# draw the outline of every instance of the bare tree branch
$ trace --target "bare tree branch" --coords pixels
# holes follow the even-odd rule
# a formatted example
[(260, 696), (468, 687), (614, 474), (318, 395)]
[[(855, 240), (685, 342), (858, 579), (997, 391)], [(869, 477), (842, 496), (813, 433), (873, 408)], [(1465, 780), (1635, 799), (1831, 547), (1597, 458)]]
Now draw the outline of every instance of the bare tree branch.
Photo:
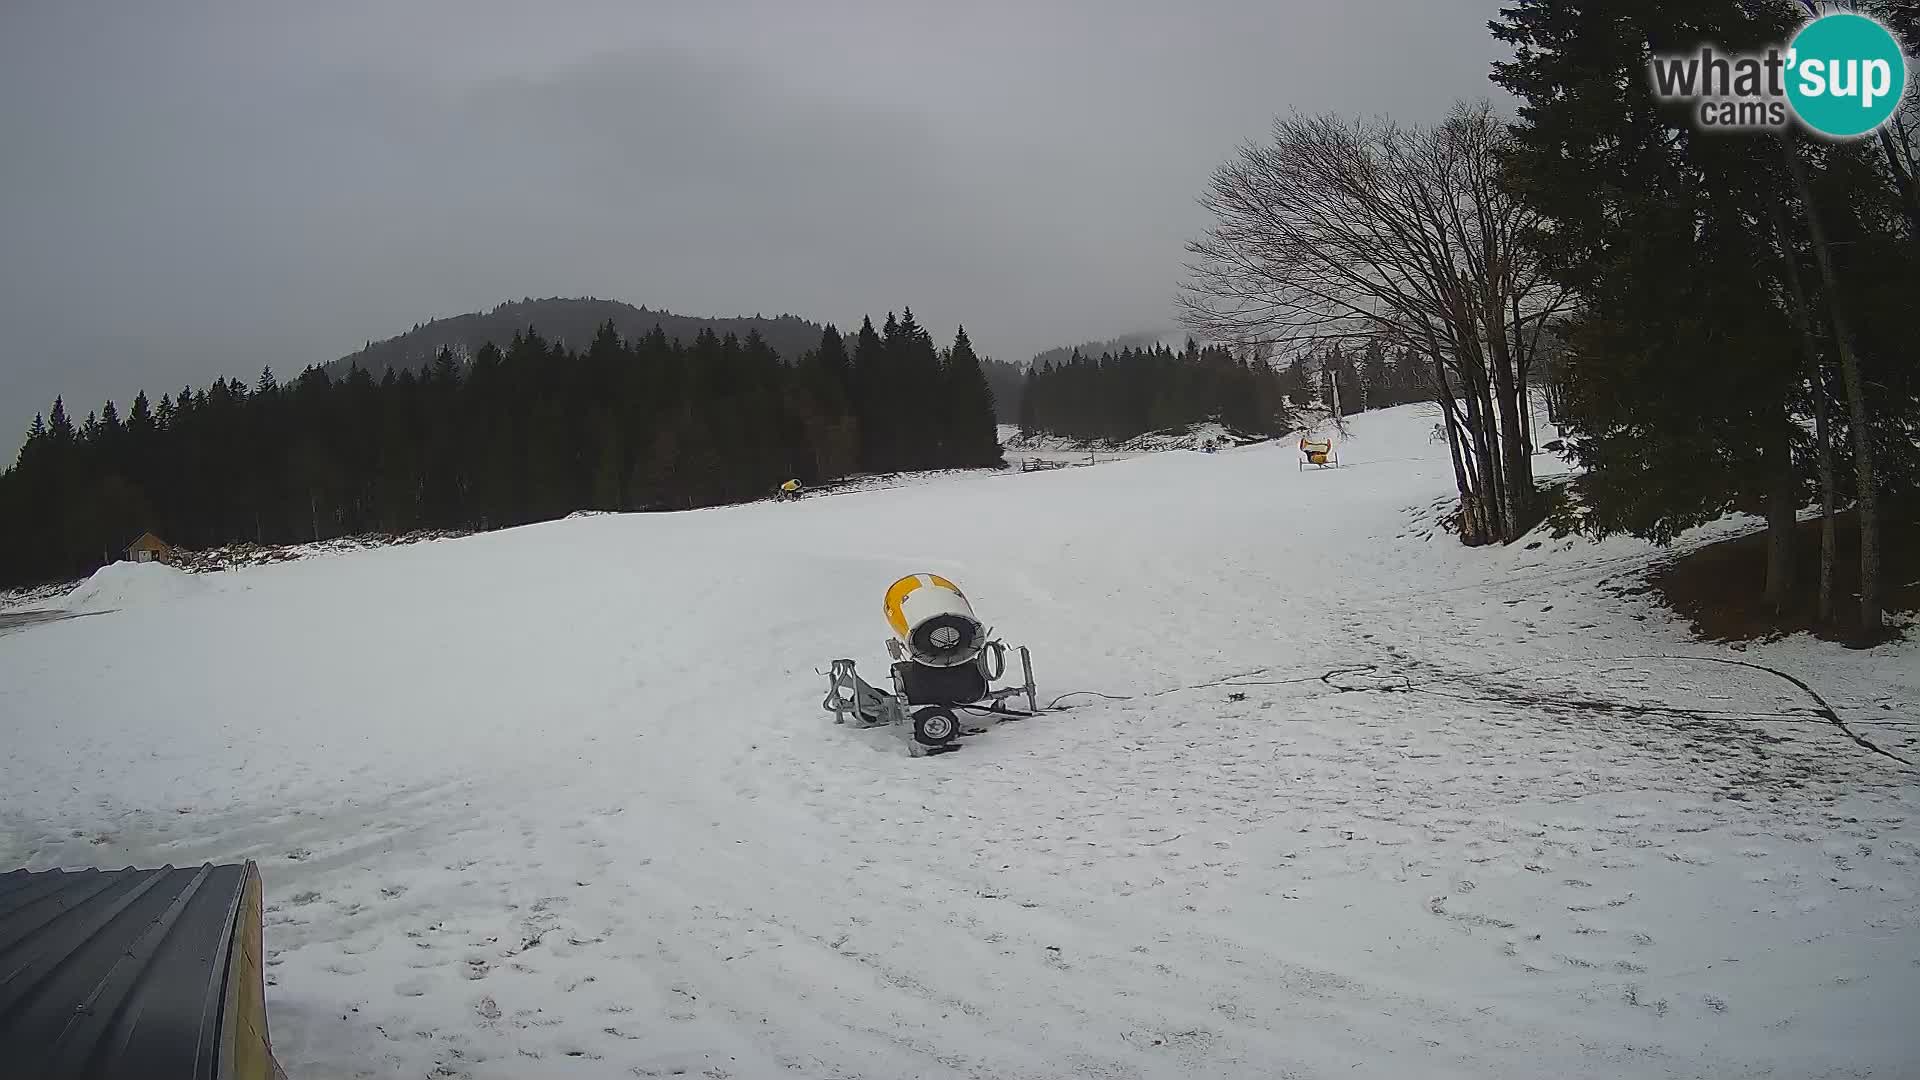
[(1187, 247), (1192, 259), (1179, 299), (1186, 326), (1217, 340), (1260, 345), (1299, 357), (1338, 341), (1372, 338), (1427, 358), (1460, 466), (1463, 519), (1484, 523), (1488, 534), (1469, 539), (1514, 539), (1528, 524), (1533, 491), (1525, 401), (1527, 377), (1547, 321), (1569, 303), (1566, 292), (1550, 281), (1525, 238), (1541, 221), (1507, 194), (1500, 171), (1509, 131), (1489, 102), (1457, 105), (1445, 121), (1431, 128), (1405, 128), (1388, 121), (1293, 115), (1276, 120), (1268, 142), (1244, 145), (1213, 176), (1200, 202), (1214, 217), (1213, 227)]

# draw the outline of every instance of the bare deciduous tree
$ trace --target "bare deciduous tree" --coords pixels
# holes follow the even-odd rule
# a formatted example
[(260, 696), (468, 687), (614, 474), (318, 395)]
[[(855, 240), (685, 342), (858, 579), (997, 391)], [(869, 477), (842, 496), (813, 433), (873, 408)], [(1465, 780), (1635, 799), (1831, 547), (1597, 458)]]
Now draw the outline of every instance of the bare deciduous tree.
[(1330, 341), (1376, 337), (1422, 356), (1442, 413), (1460, 497), (1461, 536), (1468, 543), (1515, 540), (1531, 526), (1538, 512), (1531, 469), (1528, 381), (1547, 321), (1567, 303), (1567, 293), (1548, 279), (1525, 238), (1538, 220), (1504, 191), (1498, 170), (1509, 130), (1488, 102), (1460, 104), (1437, 126), (1408, 128), (1386, 121), (1293, 115), (1276, 121), (1270, 142), (1246, 145), (1215, 173), (1201, 202), (1217, 219), (1206, 235), (1188, 246), (1193, 257), (1181, 299), (1189, 327), (1219, 340), (1267, 346), (1298, 355)]

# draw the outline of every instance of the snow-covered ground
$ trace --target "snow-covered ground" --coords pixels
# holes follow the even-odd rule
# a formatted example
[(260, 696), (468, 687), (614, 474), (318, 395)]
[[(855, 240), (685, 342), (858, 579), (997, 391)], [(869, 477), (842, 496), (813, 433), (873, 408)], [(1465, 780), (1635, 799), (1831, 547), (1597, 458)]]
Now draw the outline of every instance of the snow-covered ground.
[(170, 561), (175, 565), (194, 572), (213, 572), (238, 569), (270, 563), (331, 555), (349, 551), (436, 541), (464, 536), (464, 532), (444, 530), (419, 530), (400, 534), (368, 534), (340, 537), (307, 543), (265, 545), (241, 541), (199, 551), (176, 551)]
[[(0, 634), (0, 863), (43, 867), (257, 858), (267, 884), (273, 1042), (293, 1080), (347, 1076), (598, 1077), (1897, 1077), (1920, 1072), (1919, 772), (1851, 741), (1786, 681), (1721, 659), (1775, 666), (1810, 683), (1862, 739), (1920, 759), (1920, 646), (1854, 652), (1802, 638), (1735, 651), (1701, 644), (1630, 589), (1653, 552), (1632, 540), (1466, 550), (1434, 526), (1451, 473), (1418, 407), (1356, 416), (1340, 470), (1297, 472), (1290, 444), (1132, 458), (1086, 469), (949, 476), (888, 490), (668, 515), (598, 515), (424, 545), (368, 550), (178, 580), (164, 567), (123, 568), (75, 605), (116, 609)], [(1007, 640), (1032, 646), (1044, 702), (1075, 690), (1062, 712), (992, 730), (953, 755), (912, 759), (892, 737), (835, 728), (819, 707), (827, 661), (846, 655), (883, 674), (881, 590), (912, 570), (951, 575)]]
[[(438, 541), (466, 534), (444, 530), (421, 530), (403, 534), (365, 534), (297, 544), (262, 544), (240, 541), (205, 550), (176, 549), (169, 558), (170, 564), (193, 573), (218, 572), (381, 547)], [(40, 612), (52, 607), (72, 608), (84, 600), (100, 611), (117, 605), (116, 591), (128, 587), (128, 582), (145, 582), (145, 588), (157, 590), (182, 590), (194, 587), (162, 573), (141, 574), (126, 563), (106, 565), (98, 578), (0, 589), (0, 613), (25, 611)]]
[(1000, 425), (999, 432), (1005, 458), (1010, 466), (1017, 468), (1030, 461), (1064, 465), (1090, 465), (1167, 451), (1197, 451), (1209, 444), (1222, 448), (1262, 441), (1262, 437), (1232, 430), (1214, 422), (1204, 422), (1162, 431), (1150, 432), (1118, 444), (1080, 440), (1051, 434), (1024, 435), (1016, 425)]
[(0, 612), (43, 609), (52, 604), (59, 603), (62, 597), (82, 583), (78, 581), (67, 581), (46, 584), (0, 589)]

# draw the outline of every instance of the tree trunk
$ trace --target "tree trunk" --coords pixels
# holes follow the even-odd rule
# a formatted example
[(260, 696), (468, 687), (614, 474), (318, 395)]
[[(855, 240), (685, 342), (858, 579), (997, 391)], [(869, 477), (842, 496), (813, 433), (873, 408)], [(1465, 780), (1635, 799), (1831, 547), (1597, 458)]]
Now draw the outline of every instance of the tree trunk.
[(1441, 405), (1445, 432), (1455, 473), (1460, 505), (1461, 540), (1470, 547), (1487, 542), (1486, 523), (1479, 505), (1479, 486), (1470, 467), (1469, 454), (1463, 453), (1463, 439), (1457, 414), (1454, 397), (1437, 344), (1429, 332), (1428, 341), (1432, 367), (1435, 394)]
[(1518, 394), (1518, 403), (1523, 423), (1522, 442), (1527, 462), (1527, 471), (1530, 493), (1533, 489), (1532, 458), (1540, 450), (1536, 438), (1536, 416), (1532, 408), (1532, 375), (1534, 365), (1538, 358), (1539, 339), (1545, 325), (1535, 331), (1530, 339), (1525, 338), (1525, 321), (1519, 296), (1512, 297), (1511, 319), (1515, 337), (1511, 347)]
[(1480, 493), (1485, 515), (1483, 519), (1491, 539), (1505, 540), (1510, 539), (1505, 513), (1507, 506), (1505, 479), (1502, 474), (1503, 462), (1497, 452), (1497, 434), (1493, 429), (1489, 390), (1482, 371), (1469, 375), (1470, 384), (1464, 397), (1468, 405), (1467, 420), (1473, 459), (1482, 482)]
[(1535, 440), (1534, 424), (1535, 418), (1531, 408), (1531, 403), (1524, 373), (1520, 376), (1519, 397), (1522, 406), (1520, 412), (1522, 425), (1520, 435), (1522, 445), (1529, 460), (1529, 475), (1531, 480), (1531, 457), (1537, 448)]
[[(1835, 503), (1836, 499), (1832, 445), (1828, 423), (1825, 385), (1814, 385), (1816, 433), (1819, 479), (1822, 494), (1821, 513), (1821, 547), (1818, 588), (1817, 619), (1823, 624), (1833, 619), (1833, 588), (1836, 545)], [(1816, 365), (1813, 375), (1821, 375)]]
[(1829, 315), (1834, 329), (1842, 379), (1849, 405), (1857, 487), (1857, 509), (1860, 543), (1861, 638), (1869, 641), (1879, 636), (1882, 626), (1879, 587), (1880, 560), (1876, 486), (1869, 415), (1849, 324), (1839, 292), (1839, 284), (1804, 164), (1791, 141), (1782, 140), (1788, 166), (1805, 208), (1810, 239), (1828, 300)]
[(1532, 411), (1527, 363), (1516, 364), (1517, 397), (1521, 420), (1520, 440), (1526, 460), (1529, 486), (1532, 482), (1532, 456), (1537, 450), (1534, 425), (1535, 417)]
[(1498, 448), (1504, 463), (1505, 532), (1502, 539), (1510, 542), (1518, 538), (1529, 524), (1532, 500), (1531, 459), (1526, 447), (1518, 385), (1503, 326), (1489, 327), (1495, 402), (1499, 411)]
[(1804, 288), (1801, 280), (1788, 217), (1777, 200), (1771, 200), (1771, 208), (1783, 260), (1783, 278), (1789, 302), (1789, 315), (1802, 347), (1813, 406), (1819, 483), (1821, 495), (1821, 548), (1816, 619), (1821, 624), (1830, 622), (1833, 616), (1832, 593), (1836, 541), (1834, 513), (1836, 497), (1831, 436), (1828, 424), (1828, 405), (1825, 379)]
[(1791, 604), (1794, 581), (1793, 537), (1797, 516), (1797, 486), (1791, 458), (1790, 423), (1783, 401), (1775, 410), (1763, 454), (1770, 483), (1766, 509), (1768, 546), (1764, 599), (1776, 616), (1783, 616)]
[(1449, 412), (1446, 418), (1446, 430), (1450, 451), (1455, 463), (1457, 485), (1460, 495), (1461, 539), (1468, 546), (1478, 546), (1492, 542), (1494, 536), (1485, 481), (1475, 464), (1466, 432), (1458, 417)]
[(1463, 508), (1470, 494), (1471, 488), (1461, 451), (1458, 426), (1450, 413), (1443, 417), (1443, 427), (1456, 480), (1456, 487), (1462, 501)]
[(1476, 529), (1472, 542), (1476, 545), (1491, 542), (1496, 535), (1495, 510), (1492, 497), (1493, 479), (1488, 475), (1486, 458), (1478, 452), (1478, 440), (1472, 403), (1474, 399), (1471, 389), (1464, 388), (1459, 400), (1466, 405), (1463, 415), (1454, 416), (1470, 490), (1465, 493), (1471, 502)]

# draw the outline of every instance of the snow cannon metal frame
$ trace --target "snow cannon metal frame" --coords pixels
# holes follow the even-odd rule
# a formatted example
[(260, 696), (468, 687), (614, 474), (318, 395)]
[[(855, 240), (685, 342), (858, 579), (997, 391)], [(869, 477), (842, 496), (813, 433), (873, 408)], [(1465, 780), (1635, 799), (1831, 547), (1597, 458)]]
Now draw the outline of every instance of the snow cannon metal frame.
[[(955, 750), (964, 731), (957, 710), (972, 709), (1014, 719), (1039, 712), (1029, 649), (1018, 647), (1024, 681), (995, 689), (992, 683), (1005, 677), (1007, 645), (993, 638), (956, 585), (939, 575), (919, 574), (900, 578), (887, 591), (883, 608), (893, 635), (886, 645), (892, 658), (890, 694), (860, 679), (853, 659), (834, 660), (827, 674), (830, 688), (822, 706), (840, 722), (865, 727), (895, 726), (903, 733), (914, 756)], [(1024, 713), (1006, 707), (1007, 699), (1025, 695), (1029, 709)]]

